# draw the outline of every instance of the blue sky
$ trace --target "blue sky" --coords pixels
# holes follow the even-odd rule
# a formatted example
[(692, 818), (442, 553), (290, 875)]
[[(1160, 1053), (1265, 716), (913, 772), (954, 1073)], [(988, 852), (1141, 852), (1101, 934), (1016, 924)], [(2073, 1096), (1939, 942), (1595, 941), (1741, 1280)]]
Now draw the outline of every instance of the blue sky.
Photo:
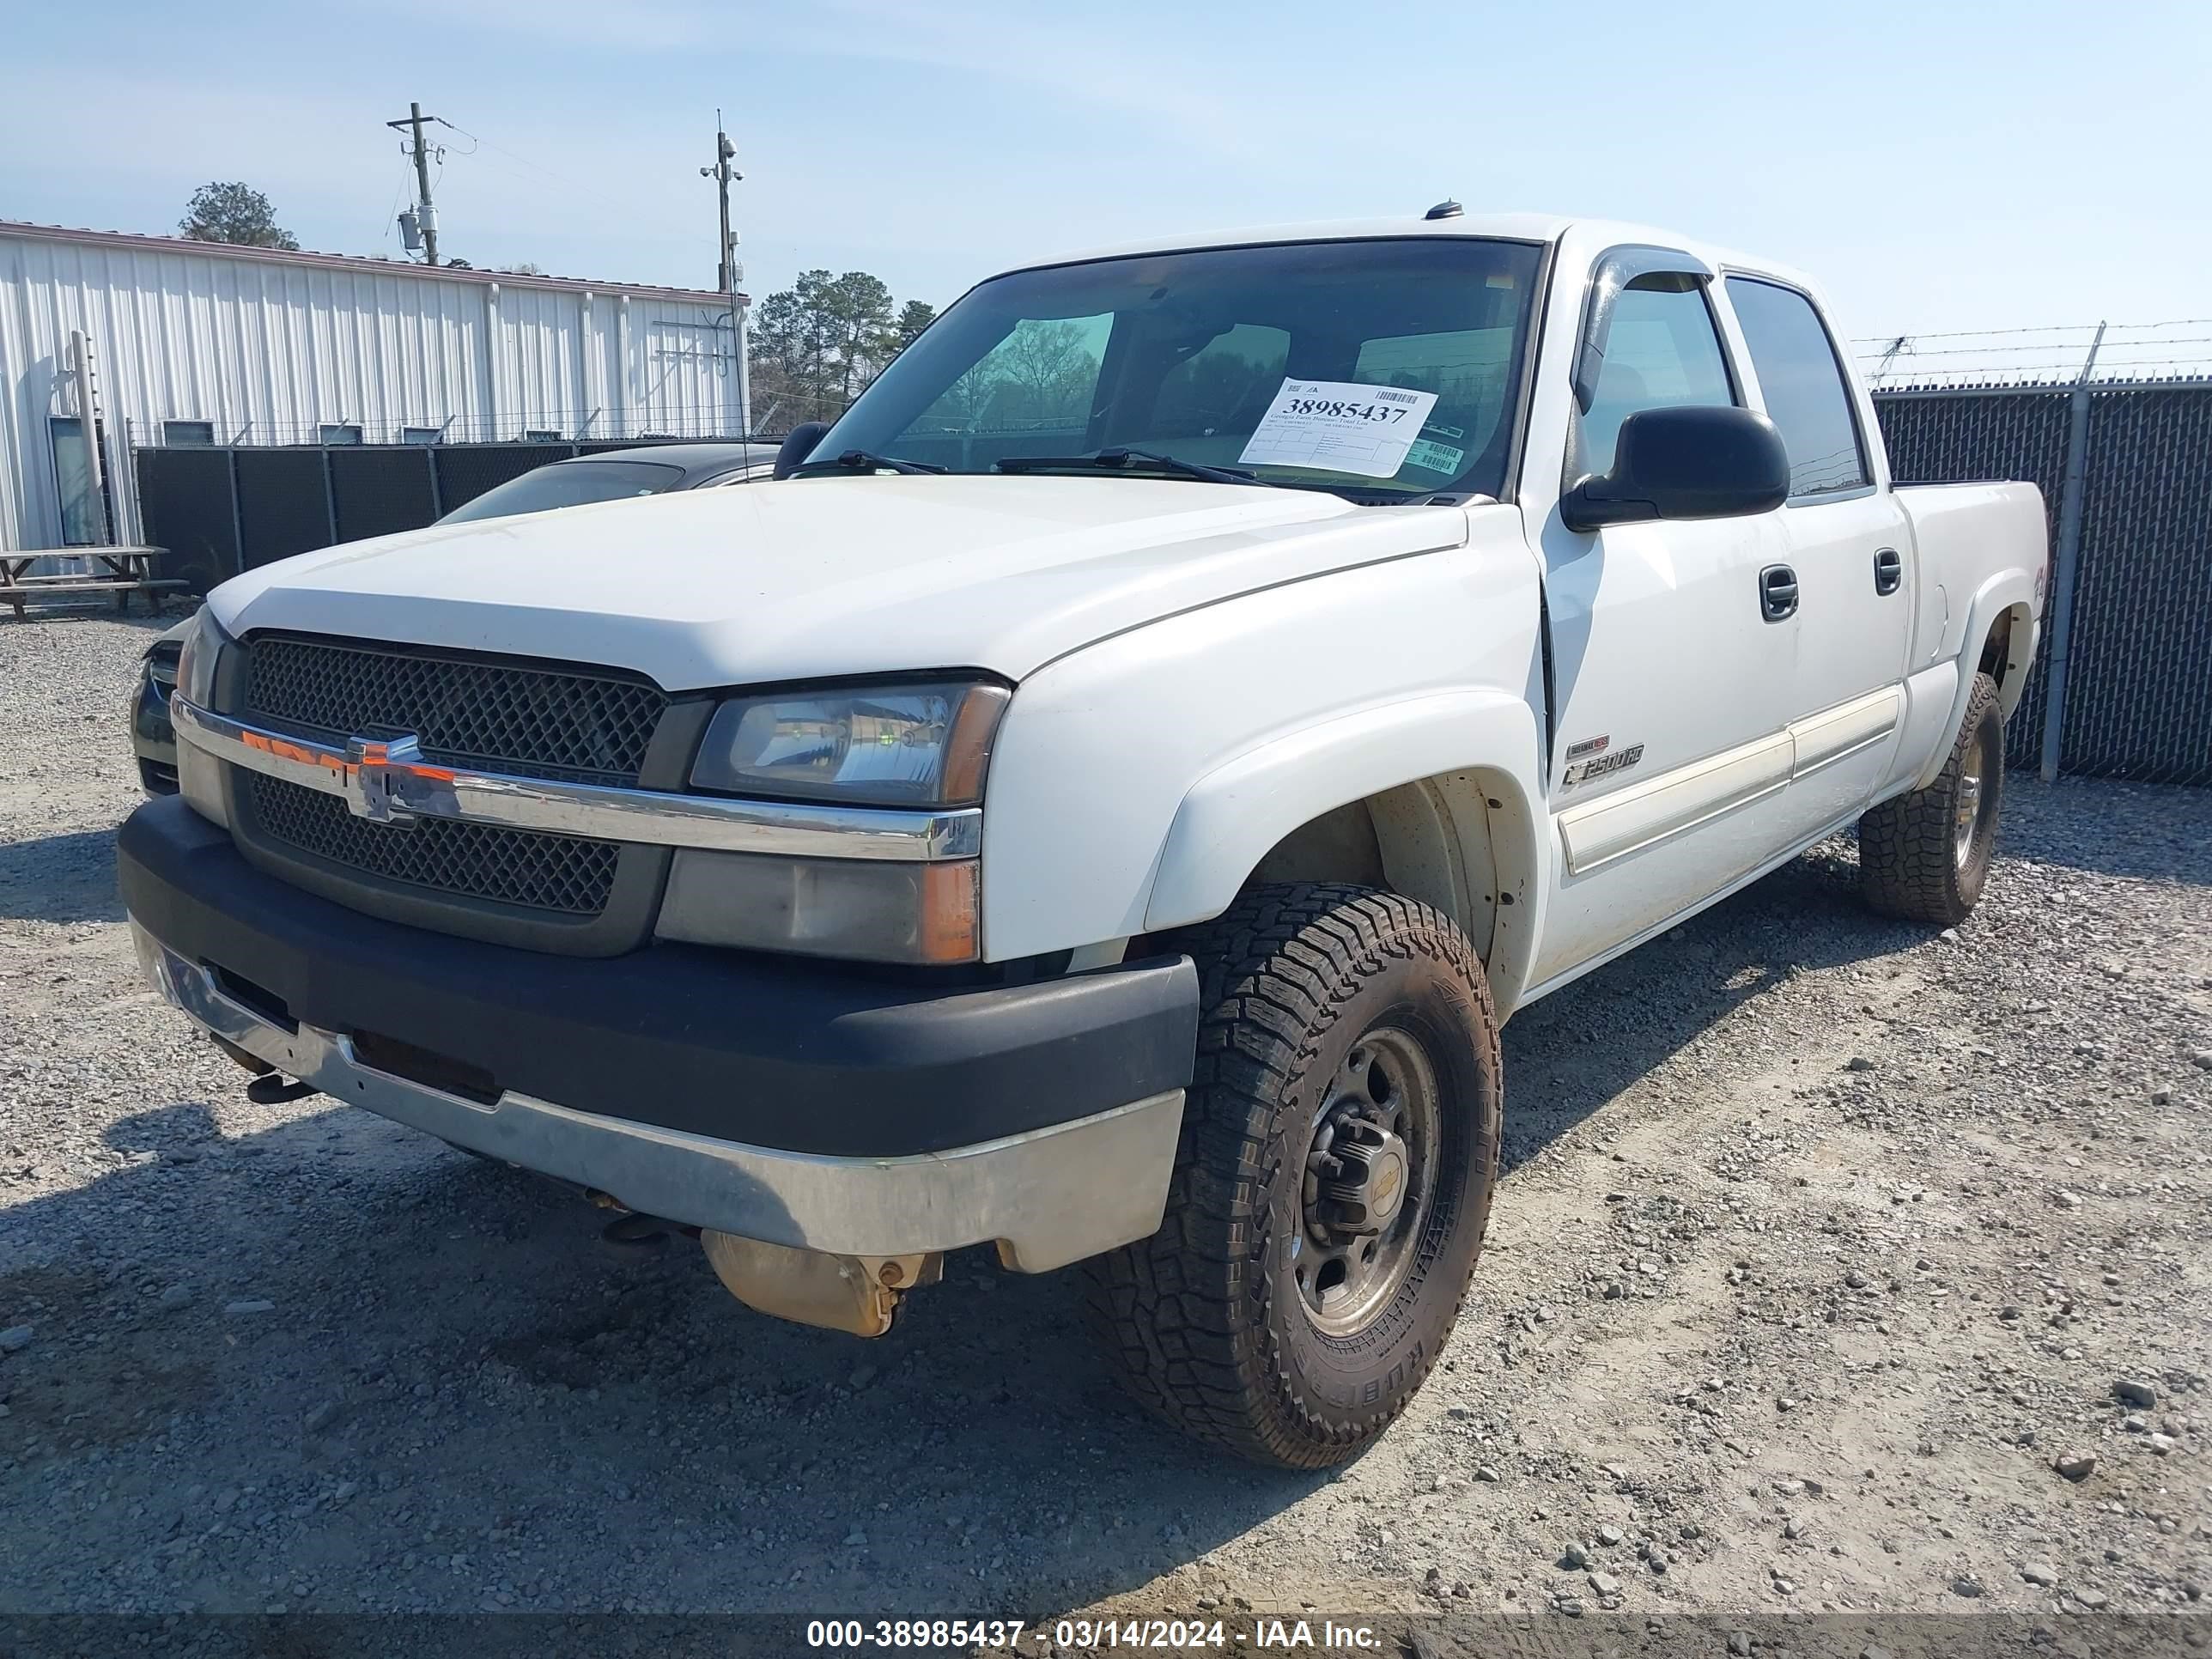
[(239, 177), (265, 191), (306, 247), (398, 256), (391, 221), (407, 186), (390, 119), (413, 99), (455, 122), (437, 189), (447, 250), (484, 266), (530, 260), (555, 273), (709, 286), (714, 265), (714, 189), (698, 175), (721, 106), (748, 176), (737, 198), (749, 289), (762, 295), (809, 265), (872, 270), (899, 295), (943, 302), (993, 268), (1028, 256), (1191, 228), (1419, 210), (1449, 194), (1477, 209), (1528, 208), (1644, 219), (1790, 261), (1822, 276), (1850, 334), (2210, 316), (2212, 7), (2192, 3), (1821, 3), (1329, 4), (1324, 0), (1075, 6), (815, 0), (806, 6), (678, 0), (382, 0), (374, 8), (112, 0), (97, 9), (14, 8), (0, 70), (0, 217), (163, 233), (199, 182)]

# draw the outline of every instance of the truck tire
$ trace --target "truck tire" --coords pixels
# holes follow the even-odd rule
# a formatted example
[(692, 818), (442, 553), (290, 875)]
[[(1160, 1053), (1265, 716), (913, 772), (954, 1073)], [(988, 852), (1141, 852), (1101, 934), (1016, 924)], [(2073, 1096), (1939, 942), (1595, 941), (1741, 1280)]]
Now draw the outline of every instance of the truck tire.
[(1863, 814), (1858, 826), (1863, 892), (1874, 908), (1886, 915), (1946, 927), (1963, 921), (1981, 896), (1990, 862), (2003, 780), (2004, 745), (2002, 714), (1996, 683), (1988, 674), (1976, 674), (1965, 718), (1944, 769), (1929, 786), (1881, 803)]
[(1088, 1263), (1087, 1313), (1113, 1370), (1139, 1403), (1200, 1439), (1266, 1465), (1311, 1470), (1345, 1462), (1370, 1445), (1402, 1410), (1442, 1354), (1479, 1255), (1499, 1166), (1503, 1083), (1496, 1021), (1480, 961), (1463, 933), (1437, 910), (1394, 894), (1346, 884), (1284, 884), (1251, 889), (1219, 920), (1177, 938), (1201, 971), (1201, 1023), (1176, 1166), (1160, 1231)]

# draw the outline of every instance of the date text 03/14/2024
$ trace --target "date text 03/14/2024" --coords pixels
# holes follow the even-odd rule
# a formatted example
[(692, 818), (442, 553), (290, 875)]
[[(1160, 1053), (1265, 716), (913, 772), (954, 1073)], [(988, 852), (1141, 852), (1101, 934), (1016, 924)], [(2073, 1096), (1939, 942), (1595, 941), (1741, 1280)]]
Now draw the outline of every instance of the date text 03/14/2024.
[[(1224, 1648), (1232, 1643), (1264, 1650), (1335, 1652), (1370, 1650), (1379, 1646), (1379, 1636), (1370, 1626), (1303, 1620), (1258, 1619), (1238, 1629), (1220, 1620), (1057, 1620), (1050, 1635), (1053, 1646), (1092, 1650), (1116, 1649), (1174, 1650)], [(903, 1649), (979, 1646), (994, 1650), (1018, 1651), (1024, 1621), (940, 1619), (882, 1620), (835, 1620), (811, 1621), (806, 1631), (807, 1644), (813, 1648)], [(1039, 1629), (1035, 1638), (1043, 1645), (1046, 1633)]]

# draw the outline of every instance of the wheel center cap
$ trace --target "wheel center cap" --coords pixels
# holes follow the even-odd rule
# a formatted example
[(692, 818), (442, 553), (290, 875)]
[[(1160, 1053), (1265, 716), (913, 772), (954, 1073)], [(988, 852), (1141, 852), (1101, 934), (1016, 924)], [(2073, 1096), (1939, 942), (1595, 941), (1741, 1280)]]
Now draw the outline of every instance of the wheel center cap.
[(1365, 1120), (1353, 1120), (1340, 1127), (1328, 1150), (1318, 1156), (1322, 1173), (1316, 1195), (1320, 1200), (1318, 1218), (1325, 1234), (1340, 1239), (1376, 1235), (1387, 1230), (1407, 1199), (1411, 1169), (1406, 1143), (1398, 1134)]
[(1395, 1215), (1406, 1192), (1407, 1170), (1402, 1142), (1395, 1135), (1390, 1135), (1372, 1162), (1366, 1183), (1369, 1213), (1376, 1222), (1386, 1224)]

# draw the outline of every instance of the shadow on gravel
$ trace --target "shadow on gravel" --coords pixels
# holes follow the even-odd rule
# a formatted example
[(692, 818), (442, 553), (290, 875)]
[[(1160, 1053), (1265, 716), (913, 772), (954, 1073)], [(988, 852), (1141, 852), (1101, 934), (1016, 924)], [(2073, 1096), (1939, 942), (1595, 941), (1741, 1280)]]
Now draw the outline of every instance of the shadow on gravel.
[[(980, 1253), (963, 1256), (875, 1344), (780, 1323), (745, 1311), (722, 1291), (689, 1240), (616, 1247), (599, 1237), (605, 1217), (561, 1187), (459, 1155), (368, 1115), (337, 1109), (225, 1139), (204, 1105), (183, 1101), (118, 1122), (108, 1136), (112, 1170), (72, 1190), (0, 1209), (0, 1327), (32, 1326), (28, 1341), (0, 1357), (0, 1549), (19, 1609), (497, 1609), (929, 1613), (1042, 1619), (1144, 1584), (1272, 1520), (1323, 1481), (1226, 1463), (1137, 1414), (1091, 1362), (1070, 1283), (1002, 1274)], [(1861, 908), (1849, 843), (1832, 843), (1531, 1010), (1507, 1028), (1508, 1164), (1518, 1165), (1739, 1006), (1796, 971), (1883, 955), (1927, 937)], [(2065, 837), (2029, 810), (2008, 835), (2008, 855), (2050, 860)], [(85, 836), (72, 862), (106, 870), (106, 836)]]
[[(605, 1216), (563, 1188), (458, 1154), (366, 1114), (337, 1109), (226, 1140), (203, 1105), (185, 1102), (120, 1121), (108, 1138), (117, 1170), (76, 1190), (0, 1211), (0, 1323), (34, 1327), (30, 1345), (2, 1361), (0, 1514), (39, 1517), (34, 1533), (0, 1528), (26, 1609), (82, 1602), (88, 1565), (100, 1572), (98, 1605), (255, 1610), (276, 1600), (319, 1610), (635, 1607), (764, 1612), (861, 1607), (1051, 1615), (1142, 1585), (1270, 1520), (1328, 1478), (1277, 1474), (1219, 1460), (1135, 1413), (1091, 1360), (1072, 1284), (1000, 1273), (981, 1252), (959, 1258), (876, 1344), (780, 1323), (746, 1311), (721, 1290), (690, 1240), (617, 1247), (599, 1237)], [(1543, 1003), (1508, 1028), (1509, 1163), (1521, 1162), (1778, 975), (1907, 942), (1857, 907), (1848, 860), (1813, 857)], [(97, 1468), (100, 1501), (53, 1501)], [(106, 870), (103, 836), (82, 837), (82, 862)]]
[(61, 834), (0, 844), (0, 917), (65, 923), (121, 921), (125, 915), (115, 878), (115, 837), (112, 829)]
[(1796, 973), (1878, 957), (1925, 939), (1924, 931), (1876, 918), (1859, 901), (1856, 861), (1830, 844), (1812, 852), (1660, 937), (1547, 997), (1510, 1021), (1502, 1034), (1508, 1099), (1502, 1163), (1509, 1173), (1585, 1121), (1611, 1099), (1721, 1021), (1727, 1013)]
[(1000, 1273), (985, 1253), (965, 1254), (873, 1344), (767, 1320), (726, 1295), (690, 1239), (617, 1247), (599, 1237), (606, 1217), (571, 1192), (343, 1108), (226, 1140), (203, 1104), (183, 1102), (119, 1122), (108, 1139), (119, 1167), (73, 1191), (0, 1209), (0, 1327), (32, 1326), (28, 1344), (0, 1358), (0, 1537), (17, 1610), (166, 1609), (658, 1609), (808, 1613), (851, 1608), (1042, 1617), (1139, 1586), (1265, 1522), (1322, 1482), (1224, 1462), (1139, 1417), (1091, 1362), (1072, 1284)]

